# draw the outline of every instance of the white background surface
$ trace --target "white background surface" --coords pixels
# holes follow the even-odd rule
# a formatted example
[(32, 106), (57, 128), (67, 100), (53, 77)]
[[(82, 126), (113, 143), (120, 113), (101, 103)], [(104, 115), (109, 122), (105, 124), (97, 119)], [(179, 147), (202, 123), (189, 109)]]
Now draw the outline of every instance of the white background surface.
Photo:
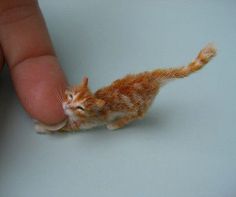
[(235, 118), (236, 108), (235, 104), (236, 96), (235, 88), (236, 82), (235, 48), (236, 40), (236, 1), (188, 0), (173, 1), (129, 0), (83, 0), (55, 1), (40, 0), (40, 4), (61, 63), (64, 70), (71, 83), (78, 83), (84, 74), (89, 76), (92, 89), (94, 90), (130, 72), (138, 72), (161, 67), (175, 66), (188, 63), (207, 42), (211, 41), (215, 42), (219, 49), (218, 56), (203, 70), (187, 79), (176, 81), (163, 88), (145, 119), (134, 123), (121, 130), (112, 132), (102, 128), (65, 135), (39, 135), (34, 131), (32, 122), (23, 110), (16, 98), (6, 71), (0, 75), (0, 120), (1, 124), (0, 141), (0, 197), (30, 197), (53, 196), (62, 197), (119, 196), (202, 197), (236, 197), (236, 133)]

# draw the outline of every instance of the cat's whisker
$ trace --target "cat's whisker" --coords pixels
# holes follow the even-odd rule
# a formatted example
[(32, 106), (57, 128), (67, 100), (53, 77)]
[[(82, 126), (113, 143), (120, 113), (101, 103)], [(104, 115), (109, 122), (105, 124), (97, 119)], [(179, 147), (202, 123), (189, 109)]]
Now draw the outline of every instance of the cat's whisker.
[(58, 94), (56, 94), (56, 97), (57, 101), (60, 101), (58, 102), (62, 103), (62, 99), (60, 95)]
[(56, 94), (57, 100), (61, 103), (63, 103), (65, 99), (64, 96), (63, 90), (62, 90), (58, 88), (56, 90)]

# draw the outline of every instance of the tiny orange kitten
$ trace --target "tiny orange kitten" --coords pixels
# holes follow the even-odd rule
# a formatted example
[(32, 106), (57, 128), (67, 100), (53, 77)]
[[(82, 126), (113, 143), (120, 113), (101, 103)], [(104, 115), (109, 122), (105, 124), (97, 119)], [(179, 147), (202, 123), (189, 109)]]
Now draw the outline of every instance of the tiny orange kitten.
[(179, 78), (183, 78), (197, 71), (210, 61), (211, 58), (215, 56), (216, 50), (212, 45), (208, 45), (203, 49), (202, 49), (195, 60), (191, 62), (188, 66), (176, 68), (162, 69), (158, 69), (153, 71), (149, 71), (137, 74), (131, 74), (115, 81), (110, 85), (100, 89), (93, 93), (90, 90), (88, 86), (88, 78), (85, 77), (80, 85), (77, 85), (65, 91), (65, 99), (61, 102), (65, 113), (68, 117), (68, 119), (62, 123), (52, 126), (48, 126), (41, 123), (36, 123), (36, 129), (41, 132), (48, 131), (66, 131), (83, 129), (87, 129), (105, 124), (107, 128), (112, 130), (120, 128), (135, 120), (143, 118), (152, 103), (160, 88), (165, 84), (171, 80)]

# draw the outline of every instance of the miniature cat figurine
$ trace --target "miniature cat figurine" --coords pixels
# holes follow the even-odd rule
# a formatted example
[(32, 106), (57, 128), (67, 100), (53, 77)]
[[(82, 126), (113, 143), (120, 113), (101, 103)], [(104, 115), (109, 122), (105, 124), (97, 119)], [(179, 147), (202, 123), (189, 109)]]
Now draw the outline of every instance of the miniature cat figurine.
[(160, 88), (168, 82), (175, 79), (186, 77), (202, 68), (206, 64), (216, 55), (216, 49), (211, 43), (199, 52), (199, 53), (195, 60), (194, 60), (188, 65), (184, 67), (163, 69), (158, 69), (137, 74), (130, 74), (121, 79), (116, 80), (110, 85), (102, 88), (93, 93), (90, 90), (88, 86), (88, 78), (84, 77), (82, 83), (71, 88), (65, 91), (65, 97), (62, 101), (62, 105), (65, 113), (68, 117), (68, 119), (62, 123), (53, 126), (49, 126), (39, 123), (35, 126), (38, 131), (67, 131), (83, 129), (90, 129), (90, 128), (102, 125), (106, 125), (107, 128), (112, 130), (120, 128), (137, 119), (142, 119), (152, 103)]

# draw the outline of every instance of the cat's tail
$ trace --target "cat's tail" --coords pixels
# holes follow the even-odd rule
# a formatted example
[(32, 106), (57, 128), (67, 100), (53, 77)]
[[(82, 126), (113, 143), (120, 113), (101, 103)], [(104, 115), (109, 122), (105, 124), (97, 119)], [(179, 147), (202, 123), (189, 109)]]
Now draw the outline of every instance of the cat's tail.
[(162, 85), (166, 84), (169, 81), (173, 79), (183, 78), (188, 76), (193, 73), (199, 70), (211, 60), (216, 54), (216, 49), (214, 45), (212, 44), (208, 44), (206, 47), (201, 50), (196, 58), (191, 63), (186, 66), (180, 67), (179, 68), (159, 69), (155, 70), (152, 72), (151, 73), (158, 81)]

